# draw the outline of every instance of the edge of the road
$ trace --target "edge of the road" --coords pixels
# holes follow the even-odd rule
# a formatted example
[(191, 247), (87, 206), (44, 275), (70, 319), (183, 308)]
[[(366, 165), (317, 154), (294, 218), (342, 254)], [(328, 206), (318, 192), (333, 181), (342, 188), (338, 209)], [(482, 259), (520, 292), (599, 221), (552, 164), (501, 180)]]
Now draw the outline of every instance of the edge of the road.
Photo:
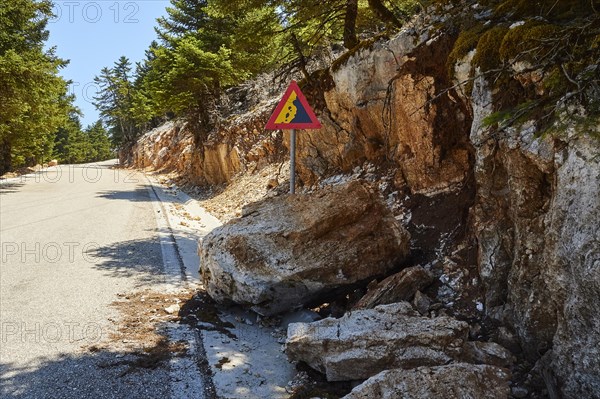
[(199, 270), (198, 241), (209, 233), (215, 228), (221, 225), (221, 221), (209, 213), (199, 205), (197, 201), (173, 185), (167, 188), (160, 183), (154, 175), (143, 173), (154, 194), (161, 204), (163, 214), (171, 233), (182, 263), (182, 272), (187, 280), (200, 282)]
[[(196, 365), (191, 367), (176, 357), (171, 365), (172, 398), (189, 399), (196, 397), (211, 399), (221, 397), (236, 399), (283, 399), (289, 397), (287, 386), (296, 374), (295, 367), (290, 364), (282, 350), (282, 345), (288, 322), (301, 321), (303, 315), (289, 314), (282, 328), (269, 327), (258, 322), (257, 315), (250, 311), (234, 307), (221, 316), (222, 320), (231, 324), (236, 339), (230, 339), (218, 330), (179, 328), (168, 338), (181, 340), (177, 332), (187, 333), (190, 354), (196, 359)], [(200, 261), (197, 253), (198, 241), (222, 223), (211, 215), (195, 200), (182, 191), (165, 176), (141, 172), (145, 177), (155, 211), (166, 270), (178, 286), (201, 286), (198, 270)], [(191, 392), (187, 385), (193, 381), (197, 388)], [(225, 359), (230, 360), (227, 367), (218, 366)], [(192, 379), (200, 380), (198, 374), (202, 379), (202, 386)], [(195, 393), (203, 389), (204, 395)]]
[[(146, 181), (148, 190), (155, 213), (165, 273), (166, 289), (173, 290), (200, 284), (196, 273), (192, 273), (193, 269), (198, 267), (199, 262), (196, 251), (192, 251), (189, 239), (186, 232), (175, 226), (181, 226), (180, 217), (172, 212), (170, 206), (174, 203), (184, 207), (189, 214), (208, 220), (211, 224), (210, 229), (221, 224), (218, 220), (207, 213), (190, 197), (179, 191), (176, 195), (166, 192), (165, 188), (152, 176), (140, 171)], [(182, 399), (201, 398), (211, 399), (216, 397), (216, 390), (211, 375), (201, 331), (182, 324), (172, 324), (167, 327), (167, 335), (171, 341), (187, 341), (190, 356), (178, 357), (173, 357), (170, 361), (171, 399)]]
[(39, 170), (30, 172), (31, 173), (24, 174), (14, 177), (7, 177), (9, 178), (0, 177), (0, 185), (14, 183), (18, 183), (26, 181), (27, 179), (34, 178), (45, 172), (55, 170), (59, 170), (59, 165), (56, 166), (46, 167)]

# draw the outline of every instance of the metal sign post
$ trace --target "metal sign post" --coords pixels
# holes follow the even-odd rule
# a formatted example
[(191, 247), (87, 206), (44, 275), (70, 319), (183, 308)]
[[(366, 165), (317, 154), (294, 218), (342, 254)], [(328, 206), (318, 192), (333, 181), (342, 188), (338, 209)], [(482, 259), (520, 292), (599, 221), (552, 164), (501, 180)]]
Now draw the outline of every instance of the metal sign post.
[(296, 144), (296, 129), (291, 129), (290, 134), (290, 194), (295, 194), (295, 166)]
[(265, 128), (267, 130), (285, 130), (290, 129), (290, 194), (295, 194), (296, 144), (296, 129), (319, 129), (321, 125), (296, 82), (292, 81), (274, 111)]

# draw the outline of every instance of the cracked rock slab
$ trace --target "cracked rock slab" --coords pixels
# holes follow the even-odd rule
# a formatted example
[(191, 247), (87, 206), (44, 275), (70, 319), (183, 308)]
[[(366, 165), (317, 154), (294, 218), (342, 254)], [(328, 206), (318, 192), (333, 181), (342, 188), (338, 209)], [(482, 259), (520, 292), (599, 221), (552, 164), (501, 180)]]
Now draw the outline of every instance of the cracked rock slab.
[(386, 369), (442, 365), (459, 358), (468, 333), (468, 324), (446, 316), (434, 318), (421, 317), (407, 302), (377, 306), (373, 309), (355, 310), (338, 319), (330, 318), (311, 323), (293, 323), (289, 325), (286, 346), (288, 357), (294, 361), (303, 361), (313, 368), (324, 373), (329, 381), (359, 380), (368, 378)]
[(342, 399), (422, 399), (455, 398), (497, 399), (509, 397), (510, 390), (509, 383), (510, 376), (507, 370), (493, 366), (485, 365), (475, 365), (463, 363), (458, 363), (441, 366), (431, 367), (420, 367), (411, 370), (397, 369), (384, 371), (369, 379), (355, 388)]

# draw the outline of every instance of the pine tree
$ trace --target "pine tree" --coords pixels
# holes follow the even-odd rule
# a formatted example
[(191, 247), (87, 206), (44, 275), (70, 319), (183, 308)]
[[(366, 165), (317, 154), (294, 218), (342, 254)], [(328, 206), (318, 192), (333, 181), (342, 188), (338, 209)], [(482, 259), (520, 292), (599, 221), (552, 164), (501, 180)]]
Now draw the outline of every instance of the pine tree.
[(58, 160), (61, 163), (76, 163), (79, 161), (79, 157), (73, 154), (73, 143), (77, 141), (78, 137), (81, 136), (82, 127), (80, 121), (80, 111), (74, 108), (71, 112), (67, 121), (57, 130), (55, 137), (53, 158)]
[(92, 155), (85, 161), (90, 162), (94, 162), (107, 160), (113, 157), (114, 153), (111, 148), (111, 141), (108, 133), (100, 120), (89, 126), (88, 126), (85, 132), (92, 151), (90, 155)]
[(51, 1), (15, 0), (0, 3), (0, 173), (4, 173), (14, 167), (26, 163), (42, 162), (51, 155), (55, 132), (60, 125), (66, 122), (72, 97), (67, 96), (67, 82), (58, 75), (58, 72), (67, 62), (57, 57), (54, 49), (44, 51), (44, 43), (49, 36), (45, 26), (51, 14)]
[(109, 135), (100, 120), (83, 130), (79, 119), (80, 113), (75, 109), (71, 114), (67, 123), (58, 130), (55, 140), (53, 158), (59, 159), (59, 162), (72, 164), (93, 162), (107, 160), (114, 156)]
[(133, 108), (134, 91), (131, 73), (131, 63), (127, 57), (122, 56), (119, 60), (115, 62), (112, 68), (105, 67), (101, 70), (100, 75), (95, 77), (94, 81), (101, 89), (99, 93), (94, 99), (94, 104), (100, 112), (101, 117), (106, 123), (110, 130), (114, 145), (129, 144), (134, 141), (139, 133), (134, 119)]
[(159, 19), (156, 29), (162, 44), (154, 44), (147, 55), (135, 86), (141, 90), (134, 95), (134, 114), (139, 125), (144, 118), (155, 118), (168, 114), (185, 116), (199, 134), (208, 131), (214, 122), (215, 109), (223, 88), (240, 82), (273, 65), (275, 48), (272, 38), (272, 33), (277, 25), (277, 18), (273, 8), (260, 8), (251, 12), (224, 13), (204, 0), (172, 0), (172, 6), (167, 9), (167, 16)]

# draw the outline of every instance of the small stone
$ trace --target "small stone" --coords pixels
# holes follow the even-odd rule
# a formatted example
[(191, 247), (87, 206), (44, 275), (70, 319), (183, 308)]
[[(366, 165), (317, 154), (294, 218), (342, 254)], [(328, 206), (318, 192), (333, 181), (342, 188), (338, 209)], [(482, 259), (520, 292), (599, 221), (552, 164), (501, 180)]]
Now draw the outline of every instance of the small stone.
[(173, 314), (180, 311), (180, 305), (178, 304), (174, 304), (164, 308), (164, 311), (168, 314)]
[(519, 386), (515, 386), (511, 388), (511, 392), (512, 396), (519, 399), (527, 397), (528, 393), (528, 391), (526, 388)]
[(475, 340), (481, 337), (482, 333), (482, 328), (480, 324), (478, 323), (476, 323), (470, 326), (469, 334), (469, 338), (473, 340)]
[(476, 307), (477, 311), (482, 312), (483, 312), (484, 308), (484, 307), (483, 303), (482, 303), (478, 301), (476, 301)]
[(378, 305), (387, 304), (410, 300), (414, 296), (416, 292), (428, 286), (434, 279), (433, 275), (421, 266), (415, 266), (406, 268), (399, 272), (385, 279), (375, 286), (371, 281), (367, 294), (355, 305), (355, 309), (373, 308)]
[(267, 184), (267, 189), (272, 189), (278, 186), (279, 186), (279, 182), (276, 178), (272, 178), (271, 180), (270, 178)]
[(508, 329), (502, 326), (498, 328), (498, 329), (495, 335), (495, 341), (512, 352), (512, 353), (517, 354), (521, 352), (522, 350), (518, 337)]
[(467, 362), (477, 364), (486, 364), (501, 367), (509, 368), (515, 360), (510, 351), (494, 342), (471, 341), (466, 343), (463, 349), (463, 359)]
[(431, 302), (430, 298), (425, 295), (420, 292), (422, 291), (417, 291), (415, 294), (414, 298), (412, 303), (415, 308), (420, 314), (424, 316), (428, 314), (429, 308), (431, 304)]

